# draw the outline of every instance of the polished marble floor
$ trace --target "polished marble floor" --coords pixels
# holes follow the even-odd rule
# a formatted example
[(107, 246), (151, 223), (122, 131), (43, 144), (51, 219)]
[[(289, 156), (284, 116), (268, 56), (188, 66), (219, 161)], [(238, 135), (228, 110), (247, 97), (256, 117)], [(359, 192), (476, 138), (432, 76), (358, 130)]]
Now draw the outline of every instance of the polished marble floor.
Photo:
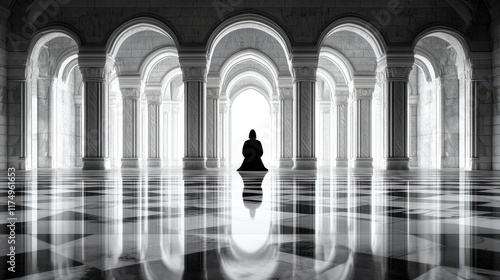
[(183, 172), (179, 170), (151, 169), (147, 170), (84, 171), (78, 170), (41, 170), (16, 174), (16, 178), (15, 273), (8, 271), (9, 236), (6, 188), (1, 197), (4, 205), (0, 209), (0, 268), (0, 279), (251, 279), (500, 279), (500, 172), (441, 170), (382, 171), (338, 169), (313, 172), (298, 172), (274, 169), (266, 173), (243, 173), (227, 170), (212, 170), (204, 172)]

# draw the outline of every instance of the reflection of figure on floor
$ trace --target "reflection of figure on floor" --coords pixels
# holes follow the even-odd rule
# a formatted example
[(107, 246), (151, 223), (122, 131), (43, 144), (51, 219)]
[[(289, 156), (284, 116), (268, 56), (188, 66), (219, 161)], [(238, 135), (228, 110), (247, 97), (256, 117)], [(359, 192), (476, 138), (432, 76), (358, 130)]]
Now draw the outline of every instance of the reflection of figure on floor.
[(267, 174), (267, 172), (239, 172), (239, 173), (243, 180), (245, 187), (242, 194), (245, 207), (249, 209), (251, 218), (254, 219), (257, 209), (261, 206), (263, 198), (262, 182)]
[(261, 159), (263, 152), (263, 148), (261, 142), (255, 139), (257, 138), (255, 130), (252, 129), (249, 134), (249, 140), (245, 141), (242, 151), (243, 155), (245, 158), (241, 166), (237, 171), (269, 171), (264, 165)]

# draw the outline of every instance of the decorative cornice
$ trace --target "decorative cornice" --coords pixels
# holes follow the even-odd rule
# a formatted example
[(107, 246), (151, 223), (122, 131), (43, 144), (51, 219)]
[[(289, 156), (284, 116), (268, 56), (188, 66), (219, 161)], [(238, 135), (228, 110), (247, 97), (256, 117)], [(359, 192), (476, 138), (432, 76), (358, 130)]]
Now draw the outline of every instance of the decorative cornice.
[(306, 81), (310, 81), (315, 82), (316, 80), (317, 67), (313, 67), (306, 66), (302, 67), (294, 67), (292, 68), (293, 72), (293, 77), (295, 82)]
[(184, 82), (193, 81), (202, 82), (206, 82), (207, 72), (207, 68), (205, 67), (181, 67), (181, 70), (183, 74), (183, 80)]

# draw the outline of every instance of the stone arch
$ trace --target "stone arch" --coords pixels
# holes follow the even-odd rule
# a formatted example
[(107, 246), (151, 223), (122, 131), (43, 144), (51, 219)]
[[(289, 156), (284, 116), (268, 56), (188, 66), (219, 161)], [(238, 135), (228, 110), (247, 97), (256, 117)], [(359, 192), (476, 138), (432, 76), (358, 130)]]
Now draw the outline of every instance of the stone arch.
[(254, 61), (258, 64), (266, 68), (272, 77), (273, 83), (275, 86), (278, 82), (278, 78), (279, 72), (277, 67), (273, 61), (265, 54), (257, 50), (250, 49), (252, 50), (244, 50), (237, 53), (228, 58), (224, 63), (220, 70), (221, 86), (225, 84), (234, 66), (241, 62), (246, 61)]
[(172, 47), (166, 47), (154, 51), (147, 56), (143, 61), (140, 67), (139, 73), (141, 77), (141, 79), (145, 82), (147, 81), (149, 76), (155, 65), (165, 58), (172, 57), (178, 58), (178, 54), (176, 49)]
[(166, 36), (173, 40), (177, 48), (181, 45), (176, 34), (169, 26), (162, 22), (154, 18), (145, 16), (141, 16), (128, 21), (123, 24), (119, 27), (111, 34), (107, 40), (106, 47), (106, 53), (112, 57), (115, 57), (119, 50), (122, 44), (131, 36), (139, 32), (147, 30), (154, 31)]
[(216, 46), (221, 39), (232, 32), (241, 29), (248, 28), (261, 30), (268, 34), (278, 41), (288, 59), (290, 64), (290, 56), (292, 47), (289, 35), (274, 21), (264, 16), (251, 13), (247, 13), (231, 17), (216, 27), (206, 41), (208, 61), (208, 65), (210, 66), (210, 62)]
[(336, 50), (328, 47), (322, 47), (320, 53), (320, 58), (325, 58), (327, 59), (336, 65), (341, 71), (344, 77), (346, 85), (350, 83), (354, 80), (355, 72), (354, 68), (347, 57), (346, 58), (343, 54)]
[(341, 31), (349, 31), (357, 34), (361, 36), (366, 39), (371, 46), (375, 53), (377, 58), (381, 58), (387, 51), (387, 44), (384, 38), (380, 32), (373, 25), (366, 21), (362, 19), (353, 17), (344, 17), (329, 24), (320, 35), (317, 41), (317, 46), (321, 48), (325, 39), (334, 33)]

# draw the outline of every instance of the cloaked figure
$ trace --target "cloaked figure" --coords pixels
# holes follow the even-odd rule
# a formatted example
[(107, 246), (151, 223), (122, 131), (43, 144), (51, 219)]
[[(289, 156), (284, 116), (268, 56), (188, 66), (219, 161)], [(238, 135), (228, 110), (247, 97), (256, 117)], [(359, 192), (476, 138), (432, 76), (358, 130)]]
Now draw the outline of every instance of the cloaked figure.
[(263, 150), (261, 142), (255, 139), (257, 138), (255, 130), (252, 129), (249, 134), (249, 140), (245, 141), (242, 151), (243, 155), (245, 158), (241, 166), (237, 171), (269, 171), (264, 165), (261, 159), (263, 154)]

